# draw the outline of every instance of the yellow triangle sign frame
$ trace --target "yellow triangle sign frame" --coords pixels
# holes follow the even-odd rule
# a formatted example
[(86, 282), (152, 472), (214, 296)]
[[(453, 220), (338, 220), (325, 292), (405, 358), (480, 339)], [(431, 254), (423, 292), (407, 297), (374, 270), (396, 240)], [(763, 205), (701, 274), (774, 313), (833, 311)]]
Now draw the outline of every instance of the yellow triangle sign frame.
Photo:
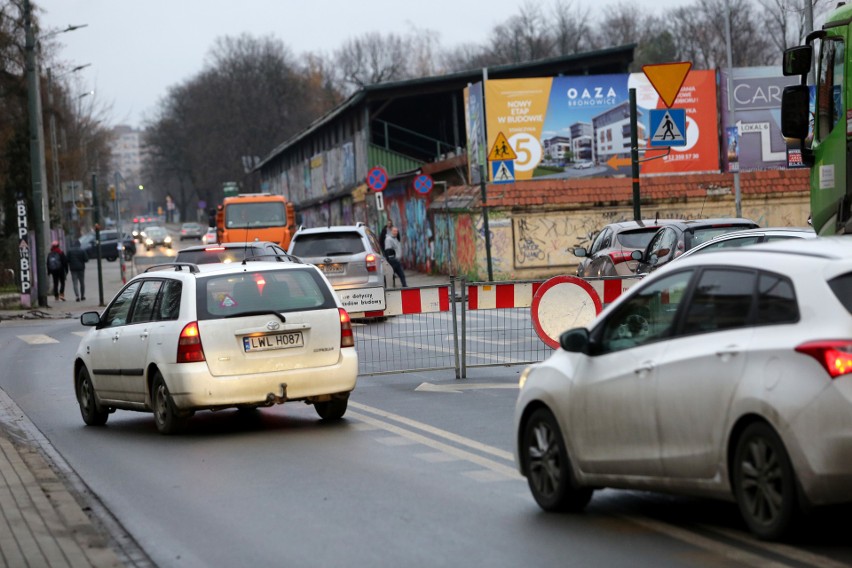
[(494, 144), (489, 153), (487, 159), (489, 161), (497, 161), (499, 160), (504, 161), (517, 159), (517, 155), (509, 143), (505, 135), (501, 132), (499, 132)]
[(692, 62), (675, 62), (662, 64), (644, 65), (642, 68), (644, 73), (663, 101), (668, 109), (672, 106), (692, 66)]

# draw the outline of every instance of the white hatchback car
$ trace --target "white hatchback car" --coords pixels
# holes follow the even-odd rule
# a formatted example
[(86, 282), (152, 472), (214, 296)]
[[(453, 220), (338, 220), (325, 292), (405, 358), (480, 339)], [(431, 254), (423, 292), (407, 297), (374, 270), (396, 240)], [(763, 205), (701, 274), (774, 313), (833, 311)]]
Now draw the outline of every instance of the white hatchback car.
[(180, 431), (193, 412), (204, 409), (253, 408), (300, 400), (313, 405), (321, 418), (329, 420), (343, 417), (356, 382), (358, 362), (350, 320), (325, 276), (313, 265), (261, 261), (226, 264), (173, 263), (153, 266), (127, 283), (101, 314), (86, 311), (80, 321), (91, 329), (80, 343), (73, 365), (74, 386), (83, 420), (87, 425), (103, 425), (115, 409), (153, 412), (158, 430), (166, 435)]
[(548, 360), (524, 370), (515, 412), (516, 460), (537, 502), (544, 510), (581, 510), (596, 489), (605, 487), (647, 489), (735, 500), (750, 530), (761, 539), (780, 539), (793, 527), (800, 507), (852, 502), (852, 237), (787, 240), (683, 258), (651, 274), (607, 307), (589, 327), (569, 330), (560, 336), (560, 347)]

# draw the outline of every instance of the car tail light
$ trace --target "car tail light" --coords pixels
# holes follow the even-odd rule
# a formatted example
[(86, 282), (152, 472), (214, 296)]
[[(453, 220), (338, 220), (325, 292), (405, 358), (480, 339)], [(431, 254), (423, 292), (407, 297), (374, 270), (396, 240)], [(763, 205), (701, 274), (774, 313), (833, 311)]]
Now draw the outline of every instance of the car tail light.
[(852, 341), (846, 340), (828, 340), (826, 341), (815, 341), (802, 344), (796, 347), (795, 351), (811, 356), (819, 362), (826, 370), (832, 379), (852, 372)]
[(352, 330), (350, 317), (347, 311), (343, 308), (339, 308), (341, 328), (341, 348), (346, 347), (354, 347), (354, 336)]
[(608, 254), (614, 264), (618, 264), (624, 262), (632, 260), (631, 255), (633, 251), (613, 251)]
[(366, 267), (368, 272), (373, 272), (377, 271), (378, 263), (377, 255), (372, 253), (368, 253), (366, 257)]
[(197, 322), (191, 322), (184, 327), (180, 334), (179, 339), (177, 355), (177, 363), (183, 363), (206, 361), (199, 332)]

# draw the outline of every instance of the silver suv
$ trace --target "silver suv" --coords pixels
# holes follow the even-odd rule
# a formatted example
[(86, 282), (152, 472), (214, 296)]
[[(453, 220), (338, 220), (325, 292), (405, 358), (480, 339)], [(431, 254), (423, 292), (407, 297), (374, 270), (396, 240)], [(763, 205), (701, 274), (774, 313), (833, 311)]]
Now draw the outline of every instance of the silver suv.
[(392, 273), (392, 269), (382, 253), (382, 249), (375, 234), (364, 224), (360, 222), (354, 225), (308, 228), (300, 227), (293, 237), (287, 252), (298, 257), (304, 262), (316, 265), (325, 275), (339, 296), (344, 307), (351, 312), (381, 311), (385, 309), (385, 298), (386, 280)]

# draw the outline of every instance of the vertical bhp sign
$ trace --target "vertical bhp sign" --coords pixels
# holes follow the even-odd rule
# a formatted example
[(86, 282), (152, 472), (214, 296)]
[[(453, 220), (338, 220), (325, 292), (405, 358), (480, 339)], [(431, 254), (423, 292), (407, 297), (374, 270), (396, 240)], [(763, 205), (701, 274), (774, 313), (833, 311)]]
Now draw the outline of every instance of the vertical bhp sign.
[(22, 305), (26, 306), (30, 306), (30, 296), (32, 289), (31, 262), (30, 251), (28, 240), (28, 227), (26, 202), (24, 199), (20, 199), (16, 202), (17, 226), (19, 242), (19, 265), (21, 300)]

